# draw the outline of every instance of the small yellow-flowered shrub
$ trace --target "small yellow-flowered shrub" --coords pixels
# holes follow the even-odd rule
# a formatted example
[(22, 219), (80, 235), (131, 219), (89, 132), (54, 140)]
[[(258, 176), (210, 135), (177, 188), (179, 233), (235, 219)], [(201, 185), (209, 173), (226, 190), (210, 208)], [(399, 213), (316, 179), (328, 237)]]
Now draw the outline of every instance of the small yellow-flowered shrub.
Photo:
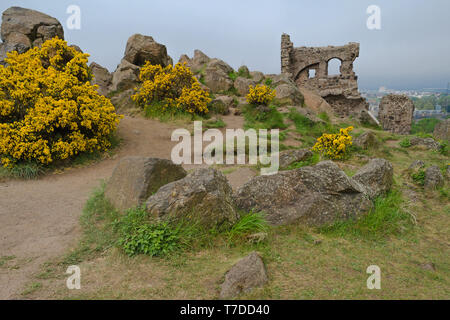
[(259, 85), (259, 84), (255, 86), (255, 87), (251, 85), (249, 87), (249, 93), (246, 98), (248, 103), (250, 104), (259, 105), (267, 105), (274, 99), (276, 92), (276, 91), (265, 85)]
[(132, 97), (135, 102), (142, 107), (151, 106), (156, 103), (162, 106), (163, 111), (177, 111), (200, 114), (204, 114), (208, 113), (208, 104), (211, 100), (209, 93), (202, 89), (200, 84), (191, 71), (185, 64), (178, 63), (174, 66), (170, 65), (164, 68), (159, 65), (152, 65), (148, 60), (140, 72), (140, 80), (143, 84)]
[(352, 145), (352, 138), (348, 133), (354, 129), (351, 125), (350, 127), (343, 129), (341, 128), (339, 134), (329, 134), (325, 133), (317, 139), (317, 141), (313, 147), (313, 151), (318, 151), (326, 156), (331, 159), (340, 159), (344, 158), (348, 151), (348, 147)]
[(34, 161), (45, 165), (57, 160), (67, 159), (80, 153), (106, 149), (110, 146), (109, 137), (115, 130), (120, 118), (115, 112), (114, 107), (107, 98), (98, 94), (95, 87), (89, 83), (93, 75), (87, 65), (89, 55), (78, 52), (61, 39), (55, 38), (45, 42), (41, 48), (35, 47), (22, 54), (11, 52), (5, 60), (8, 65), (0, 67), (0, 157), (2, 165), (11, 167), (18, 162)]

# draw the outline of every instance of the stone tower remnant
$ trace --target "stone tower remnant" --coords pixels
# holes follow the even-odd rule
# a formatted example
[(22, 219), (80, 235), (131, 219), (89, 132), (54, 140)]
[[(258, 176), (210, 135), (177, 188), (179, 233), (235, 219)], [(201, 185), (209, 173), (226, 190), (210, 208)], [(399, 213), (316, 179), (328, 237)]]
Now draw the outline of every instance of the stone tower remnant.
[(408, 96), (404, 95), (389, 94), (383, 97), (380, 103), (379, 108), (378, 118), (384, 130), (399, 134), (409, 134), (411, 130), (411, 126), (413, 119), (414, 109), (414, 105), (412, 100)]

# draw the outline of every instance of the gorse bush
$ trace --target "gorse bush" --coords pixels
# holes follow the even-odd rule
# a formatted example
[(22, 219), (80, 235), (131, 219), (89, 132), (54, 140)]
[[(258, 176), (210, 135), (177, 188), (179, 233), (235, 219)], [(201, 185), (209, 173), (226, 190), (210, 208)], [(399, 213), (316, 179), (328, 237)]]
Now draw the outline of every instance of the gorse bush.
[(66, 159), (84, 152), (93, 152), (110, 148), (109, 136), (115, 131), (120, 119), (109, 99), (97, 93), (96, 86), (90, 85), (92, 74), (87, 65), (89, 55), (78, 52), (61, 39), (55, 38), (45, 42), (41, 47), (34, 47), (22, 55), (14, 51), (8, 54), (5, 66), (0, 65), (0, 154), (2, 165), (12, 167), (17, 163), (34, 161), (46, 165), (56, 160)]
[(267, 105), (274, 99), (276, 92), (269, 87), (265, 85), (259, 85), (259, 84), (255, 86), (250, 85), (249, 88), (249, 93), (246, 98), (246, 99), (249, 104), (256, 105)]
[(200, 84), (191, 71), (185, 64), (178, 63), (174, 66), (170, 65), (164, 68), (159, 65), (152, 65), (148, 60), (141, 70), (139, 78), (142, 83), (142, 87), (138, 89), (136, 94), (131, 97), (140, 107), (154, 107), (161, 108), (161, 112), (168, 112), (172, 113), (179, 112), (184, 112), (192, 114), (204, 114), (208, 113), (208, 105), (211, 101), (209, 93), (202, 89)]
[(353, 130), (352, 126), (345, 128), (346, 129), (341, 128), (338, 134), (331, 134), (325, 133), (320, 137), (318, 138), (316, 143), (311, 150), (319, 152), (331, 159), (341, 159), (345, 157), (348, 151), (348, 147), (352, 145), (352, 138), (348, 133)]

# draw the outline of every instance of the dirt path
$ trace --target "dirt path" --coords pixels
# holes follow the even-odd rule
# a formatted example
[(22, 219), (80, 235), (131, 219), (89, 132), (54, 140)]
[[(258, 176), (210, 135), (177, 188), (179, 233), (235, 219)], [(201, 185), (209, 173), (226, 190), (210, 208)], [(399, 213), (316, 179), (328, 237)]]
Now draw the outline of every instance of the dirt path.
[[(124, 139), (123, 145), (115, 156), (87, 167), (67, 170), (61, 174), (53, 174), (34, 181), (15, 181), (0, 182), (0, 299), (8, 299), (21, 298), (20, 294), (33, 274), (37, 272), (42, 264), (52, 258), (64, 253), (68, 247), (75, 244), (79, 237), (80, 231), (78, 221), (85, 202), (94, 188), (98, 187), (101, 180), (109, 178), (116, 163), (121, 157), (135, 155), (169, 158), (172, 147), (177, 142), (171, 142), (170, 137), (173, 130), (177, 128), (175, 124), (161, 123), (157, 121), (138, 118), (125, 117), (122, 121), (119, 128), (119, 135)], [(242, 120), (229, 118), (230, 128), (241, 125)], [(242, 179), (243, 175), (233, 174), (231, 178), (235, 176), (237, 181), (229, 181), (234, 185), (243, 183)], [(247, 180), (253, 175), (248, 168), (243, 168)], [(7, 255), (11, 259), (5, 263), (1, 263)]]

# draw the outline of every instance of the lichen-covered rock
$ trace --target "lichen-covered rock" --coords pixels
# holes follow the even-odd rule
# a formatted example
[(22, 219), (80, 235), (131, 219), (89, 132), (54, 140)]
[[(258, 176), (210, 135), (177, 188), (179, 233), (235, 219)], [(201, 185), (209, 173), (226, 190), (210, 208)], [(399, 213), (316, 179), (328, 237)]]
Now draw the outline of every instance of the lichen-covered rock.
[(211, 66), (207, 66), (204, 72), (204, 77), (205, 85), (214, 93), (225, 92), (229, 90), (233, 87), (233, 82), (230, 78), (228, 74), (221, 69)]
[(123, 60), (127, 61), (132, 64), (136, 65), (140, 67), (144, 65), (146, 61), (150, 61), (154, 65), (158, 64), (164, 67), (170, 65), (168, 64), (173, 64), (171, 57), (167, 54), (167, 50), (165, 46), (156, 42), (151, 36), (147, 36), (139, 34), (134, 34), (128, 39)]
[(353, 140), (353, 145), (362, 149), (366, 150), (373, 147), (377, 145), (378, 142), (376, 137), (374, 133), (370, 131), (367, 131), (362, 134), (354, 139)]
[(355, 175), (353, 176), (353, 180), (357, 181), (367, 189), (367, 193), (371, 199), (373, 199), (378, 196), (387, 193), (391, 188), (393, 181), (393, 168), (391, 163), (387, 160), (377, 158), (379, 159), (371, 159), (368, 164), (359, 169)]
[(215, 97), (215, 99), (211, 101), (210, 112), (223, 115), (226, 115), (230, 113), (230, 108), (233, 104), (233, 98), (228, 96), (222, 95), (220, 95)]
[(287, 150), (280, 152), (279, 157), (279, 167), (283, 169), (296, 162), (303, 161), (304, 161), (310, 158), (313, 154), (310, 150), (306, 149), (296, 149), (294, 150)]
[(128, 89), (133, 88), (138, 84), (139, 68), (138, 66), (131, 63), (124, 59), (122, 59), (120, 64), (117, 67), (112, 76), (111, 87), (111, 91), (123, 91)]
[(235, 195), (235, 201), (238, 207), (245, 211), (255, 210), (264, 212), (268, 221), (273, 225), (282, 225), (300, 222), (310, 225), (318, 226), (331, 223), (338, 219), (345, 219), (357, 217), (368, 212), (373, 205), (366, 194), (366, 188), (346, 175), (333, 161), (325, 161), (313, 166), (303, 167), (295, 170), (283, 171), (273, 175), (266, 175), (253, 178), (238, 190)]
[(239, 216), (232, 199), (232, 188), (223, 174), (219, 171), (212, 168), (201, 168), (195, 170), (184, 178), (161, 187), (155, 194), (148, 198), (146, 204), (147, 212), (161, 220), (180, 220), (187, 219), (190, 221), (197, 221), (206, 228), (229, 226), (236, 222)]
[(421, 169), (425, 167), (425, 163), (421, 160), (416, 160), (412, 162), (408, 169), (413, 171), (419, 169)]
[(120, 160), (106, 186), (105, 191), (105, 196), (118, 210), (123, 211), (138, 206), (143, 205), (150, 195), (156, 192), (161, 187), (171, 182), (184, 178), (186, 174), (185, 170), (180, 166), (174, 164), (171, 160), (143, 157), (127, 157)]
[(380, 123), (384, 130), (399, 134), (409, 134), (411, 130), (411, 126), (413, 118), (414, 110), (414, 105), (412, 101), (408, 96), (404, 95), (389, 94), (383, 97), (380, 102), (379, 109), (378, 118)]
[(197, 49), (195, 50), (194, 51), (194, 55), (192, 59), (190, 58), (185, 54), (182, 55), (179, 60), (180, 63), (186, 63), (186, 66), (189, 67), (194, 74), (198, 73), (204, 69), (206, 68), (206, 64), (212, 59), (208, 57), (208, 56), (201, 51)]
[(225, 299), (235, 297), (242, 293), (247, 292), (255, 288), (263, 286), (268, 280), (266, 269), (263, 261), (257, 252), (252, 252), (246, 257), (240, 260), (226, 273), (224, 282), (221, 287), (220, 298)]
[(244, 96), (246, 96), (249, 92), (249, 86), (254, 86), (256, 85), (256, 81), (253, 80), (248, 78), (242, 77), (237, 77), (235, 81), (234, 82), (234, 86), (236, 89), (239, 95)]
[(422, 146), (430, 150), (439, 150), (441, 147), (440, 143), (436, 141), (432, 138), (426, 138), (414, 137), (410, 139), (410, 142), (411, 146)]
[(303, 96), (296, 85), (292, 84), (283, 83), (275, 87), (276, 95), (275, 97), (278, 102), (282, 105), (302, 105), (304, 100), (303, 101)]
[(94, 62), (90, 63), (90, 68), (93, 74), (93, 78), (92, 83), (99, 86), (97, 90), (99, 93), (106, 96), (109, 92), (109, 88), (112, 82), (112, 76), (110, 72), (105, 68), (98, 64)]
[(433, 135), (435, 139), (444, 140), (450, 140), (450, 119), (447, 119), (443, 120), (437, 124), (436, 125), (434, 130)]
[(126, 90), (118, 92), (110, 92), (108, 95), (112, 103), (115, 107), (116, 111), (120, 111), (120, 113), (131, 115), (139, 114), (142, 110), (132, 99), (132, 97), (135, 93), (134, 89), (131, 88)]
[(432, 190), (443, 186), (444, 184), (444, 179), (441, 171), (439, 167), (437, 166), (429, 166), (425, 171), (425, 178), (424, 185), (425, 189), (427, 189)]
[(255, 82), (259, 83), (265, 79), (264, 73), (263, 73), (259, 71), (252, 71), (251, 73), (250, 71), (250, 76)]

